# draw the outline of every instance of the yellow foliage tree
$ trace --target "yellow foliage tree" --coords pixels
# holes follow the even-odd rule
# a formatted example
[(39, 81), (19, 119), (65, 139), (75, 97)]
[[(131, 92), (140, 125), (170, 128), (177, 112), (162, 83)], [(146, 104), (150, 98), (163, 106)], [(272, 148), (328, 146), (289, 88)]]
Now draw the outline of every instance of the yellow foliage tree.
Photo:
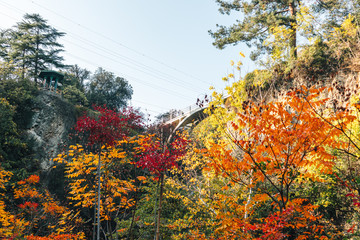
[[(114, 230), (112, 224), (119, 215), (134, 205), (134, 199), (128, 195), (136, 190), (134, 185), (135, 179), (125, 175), (124, 172), (129, 171), (131, 164), (129, 157), (130, 153), (126, 153), (123, 149), (126, 145), (130, 143), (127, 139), (121, 141), (116, 141), (114, 146), (102, 147), (101, 156), (102, 161), (101, 170), (101, 195), (100, 214), (102, 223), (102, 227), (105, 226), (104, 231), (108, 233), (111, 239)], [(97, 173), (97, 168), (98, 154), (91, 153), (86, 153), (81, 145), (71, 146), (68, 153), (59, 155), (54, 161), (65, 164), (65, 176), (69, 182), (69, 188), (68, 198), (71, 202), (71, 205), (76, 209), (76, 214), (86, 214), (89, 220), (93, 217), (92, 211), (97, 195), (97, 186), (95, 185)]]

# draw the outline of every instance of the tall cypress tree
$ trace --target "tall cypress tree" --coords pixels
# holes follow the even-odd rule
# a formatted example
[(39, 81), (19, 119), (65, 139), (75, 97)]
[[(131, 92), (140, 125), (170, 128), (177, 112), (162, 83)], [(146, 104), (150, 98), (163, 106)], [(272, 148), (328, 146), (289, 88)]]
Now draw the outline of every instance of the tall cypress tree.
[(63, 51), (63, 46), (56, 41), (66, 33), (61, 32), (47, 24), (47, 20), (45, 20), (38, 14), (26, 14), (23, 20), (14, 27), (12, 40), (10, 44), (10, 55), (12, 59), (22, 71), (24, 78), (25, 72), (37, 82), (37, 76), (41, 70), (51, 67), (62, 68), (66, 66), (63, 63), (63, 57), (59, 55)]

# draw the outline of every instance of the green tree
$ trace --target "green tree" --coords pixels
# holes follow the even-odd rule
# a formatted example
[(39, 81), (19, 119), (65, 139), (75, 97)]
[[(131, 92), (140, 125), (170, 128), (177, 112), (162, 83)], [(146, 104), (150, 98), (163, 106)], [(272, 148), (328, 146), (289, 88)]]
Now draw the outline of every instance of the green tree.
[(0, 98), (0, 165), (3, 169), (8, 170), (14, 173), (14, 179), (16, 180), (21, 178), (25, 176), (30, 172), (34, 171), (36, 163), (33, 161), (29, 161), (28, 157), (30, 154), (30, 152), (26, 142), (22, 139), (19, 133), (19, 129), (14, 121), (15, 112), (15, 108), (4, 98)]
[(12, 30), (10, 29), (0, 30), (0, 56), (4, 61), (8, 63), (10, 60), (9, 55), (10, 43), (12, 35)]
[(32, 110), (36, 95), (38, 94), (38, 91), (31, 81), (26, 79), (17, 81), (18, 80), (9, 79), (0, 81), (0, 98), (5, 98), (14, 108), (15, 106), (14, 120), (17, 125), (19, 129), (26, 129), (29, 122), (32, 116)]
[(89, 80), (91, 72), (89, 70), (80, 67), (76, 64), (71, 66), (66, 70), (65, 75), (65, 80), (66, 78), (65, 84), (68, 85), (72, 85), (76, 87), (78, 89), (83, 92), (85, 91), (85, 81)]
[(36, 83), (37, 81), (37, 76), (41, 70), (51, 67), (62, 68), (66, 66), (62, 63), (63, 57), (59, 55), (63, 51), (63, 46), (57, 42), (58, 38), (64, 36), (66, 33), (61, 32), (47, 24), (47, 20), (43, 19), (39, 14), (25, 14), (23, 21), (18, 23), (17, 24), (11, 34), (9, 46), (10, 47), (9, 52), (10, 59), (14, 61), (22, 70), (22, 76), (25, 77), (26, 70), (29, 70), (28, 75), (33, 78)]
[(0, 112), (0, 153), (0, 163), (3, 168), (14, 173), (14, 181), (16, 181), (39, 169), (37, 160), (33, 158), (33, 154), (31, 146), (31, 140), (27, 140), (23, 137), (25, 136), (24, 131), (27, 128), (32, 116), (33, 105), (37, 94), (37, 89), (31, 81), (26, 79), (17, 81), (12, 79), (0, 81), (0, 97), (1, 101)]
[(86, 98), (84, 93), (73, 85), (69, 85), (69, 86), (64, 87), (64, 89), (62, 92), (62, 96), (66, 99), (71, 103), (75, 105), (83, 105), (81, 106), (87, 105), (88, 102)]
[(229, 26), (217, 25), (217, 31), (208, 31), (214, 39), (213, 45), (220, 49), (222, 49), (228, 45), (235, 45), (240, 42), (244, 42), (250, 47), (256, 47), (251, 56), (254, 61), (260, 54), (269, 53), (272, 55), (285, 55), (291, 59), (296, 59), (299, 45), (297, 39), (299, 35), (309, 40), (314, 37), (319, 37), (325, 39), (332, 35), (335, 26), (339, 28), (345, 17), (350, 14), (354, 15), (356, 20), (359, 20), (359, 10), (360, 2), (357, 0), (351, 0), (341, 1), (337, 0), (317, 1), (289, 0), (216, 0), (220, 7), (219, 13), (230, 15), (233, 11), (240, 12), (240, 17), (233, 25)]
[(244, 17), (233, 25), (229, 27), (217, 25), (218, 29), (214, 32), (209, 30), (210, 35), (215, 39), (213, 44), (218, 48), (222, 49), (227, 45), (231, 44), (235, 45), (239, 42), (245, 42), (250, 46), (255, 45), (258, 49), (252, 56), (253, 60), (258, 55), (266, 50), (272, 50), (265, 46), (264, 47), (264, 42), (270, 35), (273, 27), (282, 26), (289, 30), (289, 34), (288, 43), (291, 50), (291, 56), (296, 58), (296, 30), (297, 22), (296, 17), (300, 1), (290, 0), (269, 0), (271, 1), (257, 0), (246, 1), (238, 0), (227, 1), (221, 0), (215, 0), (220, 6), (219, 10), (221, 14), (227, 14), (229, 15), (232, 10), (242, 12)]
[(3, 160), (6, 156), (7, 158), (7, 152), (6, 148), (18, 141), (15, 140), (18, 136), (16, 124), (13, 122), (13, 118), (15, 111), (14, 112), (14, 107), (10, 105), (8, 101), (7, 102), (5, 98), (0, 98), (0, 135), (1, 135), (0, 142), (0, 159)]
[(132, 87), (125, 79), (120, 77), (116, 77), (112, 72), (107, 71), (102, 68), (98, 68), (95, 73), (92, 77), (87, 90), (87, 98), (90, 105), (94, 104), (99, 106), (104, 105), (111, 109), (118, 110), (118, 109), (127, 105), (127, 101), (130, 100), (133, 92)]

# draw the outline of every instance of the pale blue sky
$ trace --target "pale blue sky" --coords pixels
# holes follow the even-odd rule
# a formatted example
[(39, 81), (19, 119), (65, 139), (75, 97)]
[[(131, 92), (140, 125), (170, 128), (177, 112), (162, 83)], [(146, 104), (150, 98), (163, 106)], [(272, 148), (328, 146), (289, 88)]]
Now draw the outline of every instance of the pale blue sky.
[[(227, 25), (233, 24), (238, 16), (223, 16), (218, 11), (218, 7), (214, 0), (101, 0), (63, 0), (59, 1), (51, 0), (0, 0), (0, 29), (9, 28), (22, 19), (24, 13), (39, 13), (50, 25), (68, 34), (59, 41), (64, 44), (65, 50), (64, 56), (67, 64), (76, 64), (93, 72), (98, 66), (127, 79), (132, 86), (134, 91), (132, 105), (153, 116), (171, 109), (181, 109), (195, 103), (198, 97), (202, 98), (205, 93), (210, 93), (209, 86), (214, 86), (218, 90), (224, 89), (225, 83), (220, 79), (233, 71), (229, 60), (240, 60), (240, 50), (249, 56), (249, 49), (243, 44), (221, 50), (216, 49), (212, 44), (213, 40), (207, 32), (211, 29), (215, 29), (216, 23)], [(254, 65), (248, 57), (243, 60), (242, 75), (254, 69)]]

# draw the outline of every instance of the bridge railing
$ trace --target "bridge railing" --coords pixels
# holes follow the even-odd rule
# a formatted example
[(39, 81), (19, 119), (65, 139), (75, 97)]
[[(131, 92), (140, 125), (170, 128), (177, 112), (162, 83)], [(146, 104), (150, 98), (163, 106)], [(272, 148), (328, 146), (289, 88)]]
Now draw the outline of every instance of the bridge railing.
[[(203, 107), (201, 107), (196, 104), (194, 104), (187, 107), (177, 111), (169, 112), (171, 113), (167, 116), (163, 117), (162, 122), (165, 123), (170, 123), (182, 118), (186, 116), (190, 115), (195, 112), (201, 109)], [(206, 107), (205, 105), (204, 107)]]
[[(207, 108), (209, 104), (212, 100), (212, 96), (211, 95), (209, 100), (208, 98), (206, 101), (200, 101), (203, 103), (199, 104), (194, 104), (187, 107), (183, 109), (171, 112), (170, 113), (169, 115), (163, 117), (162, 122), (164, 124), (168, 124), (183, 118), (190, 115), (195, 112), (201, 109), (206, 108)], [(223, 92), (223, 99), (226, 99), (230, 96), (227, 94), (225, 94), (225, 96)]]

